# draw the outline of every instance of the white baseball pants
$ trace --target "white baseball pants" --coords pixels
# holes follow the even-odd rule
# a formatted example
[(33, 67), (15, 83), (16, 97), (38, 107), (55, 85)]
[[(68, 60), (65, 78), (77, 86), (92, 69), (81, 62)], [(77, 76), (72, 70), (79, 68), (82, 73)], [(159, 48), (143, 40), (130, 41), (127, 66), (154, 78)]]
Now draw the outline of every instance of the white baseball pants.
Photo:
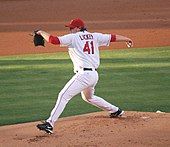
[(82, 99), (89, 103), (98, 107), (111, 113), (114, 112), (116, 112), (118, 109), (119, 108), (109, 103), (102, 98), (94, 95), (95, 87), (98, 81), (98, 75), (97, 71), (83, 71), (81, 70), (72, 77), (71, 79), (65, 86), (61, 91), (58, 96), (58, 98), (54, 108), (53, 109), (50, 116), (47, 120), (53, 127), (54, 125), (54, 124), (57, 120), (63, 111), (66, 105), (72, 97), (73, 97), (81, 92)]

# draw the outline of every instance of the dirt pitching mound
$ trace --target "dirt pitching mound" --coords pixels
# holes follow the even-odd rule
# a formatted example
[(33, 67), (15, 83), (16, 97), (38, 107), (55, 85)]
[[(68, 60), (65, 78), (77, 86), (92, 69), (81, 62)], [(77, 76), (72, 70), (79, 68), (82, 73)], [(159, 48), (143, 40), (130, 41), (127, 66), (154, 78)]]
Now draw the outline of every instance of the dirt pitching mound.
[(61, 147), (74, 146), (79, 147), (77, 146), (99, 147), (128, 146), (130, 147), (135, 146), (139, 147), (142, 146), (150, 146), (154, 147), (157, 146), (161, 146), (165, 147), (170, 145), (170, 113), (163, 113), (129, 112), (125, 112), (125, 115), (120, 118), (113, 119), (109, 118), (107, 112), (96, 112), (98, 113), (93, 113), (65, 118), (62, 118), (57, 122), (52, 135), (46, 134), (44, 132), (37, 130), (35, 126), (40, 122), (30, 123), (0, 127), (0, 142), (1, 146), (8, 147), (12, 147), (21, 146), (25, 147), (38, 146), (56, 146)]

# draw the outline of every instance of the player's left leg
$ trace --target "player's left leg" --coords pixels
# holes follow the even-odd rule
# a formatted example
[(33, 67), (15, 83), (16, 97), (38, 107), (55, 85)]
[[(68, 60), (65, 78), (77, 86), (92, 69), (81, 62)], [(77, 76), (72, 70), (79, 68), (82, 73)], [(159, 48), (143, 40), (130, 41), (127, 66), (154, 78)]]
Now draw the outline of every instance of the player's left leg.
[(109, 112), (110, 113), (114, 113), (118, 111), (119, 109), (119, 108), (113, 105), (106, 101), (102, 98), (94, 95), (94, 91), (95, 91), (94, 87), (89, 87), (87, 88), (81, 92), (81, 93), (83, 100), (84, 100), (89, 103), (102, 109)]

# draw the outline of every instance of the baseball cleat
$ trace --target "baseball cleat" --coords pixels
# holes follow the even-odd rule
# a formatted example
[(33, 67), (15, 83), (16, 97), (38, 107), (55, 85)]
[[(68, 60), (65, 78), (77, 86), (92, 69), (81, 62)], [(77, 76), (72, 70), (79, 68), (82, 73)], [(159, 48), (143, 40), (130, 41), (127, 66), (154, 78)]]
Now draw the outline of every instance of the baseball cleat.
[(124, 111), (119, 108), (118, 111), (114, 112), (115, 113), (110, 113), (110, 118), (114, 118), (119, 117), (123, 115)]
[(45, 122), (41, 124), (36, 125), (38, 126), (36, 127), (40, 130), (44, 131), (49, 134), (52, 134), (53, 132), (53, 127), (49, 124), (51, 123)]

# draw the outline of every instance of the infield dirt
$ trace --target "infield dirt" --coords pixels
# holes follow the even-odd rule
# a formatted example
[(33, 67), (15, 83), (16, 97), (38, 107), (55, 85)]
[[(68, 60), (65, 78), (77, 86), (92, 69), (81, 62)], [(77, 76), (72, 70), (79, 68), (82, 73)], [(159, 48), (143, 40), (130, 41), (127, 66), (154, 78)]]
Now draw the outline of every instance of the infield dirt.
[[(88, 29), (93, 32), (97, 31), (105, 33), (120, 34), (127, 36), (133, 39), (135, 48), (148, 47), (170, 46), (170, 0), (110, 0), (76, 0), (72, 1), (66, 0), (59, 1), (51, 0), (46, 1), (44, 0), (0, 0), (0, 56), (25, 54), (44, 53), (49, 52), (66, 51), (66, 48), (60, 48), (57, 46), (46, 44), (45, 48), (41, 47), (35, 48), (32, 42), (32, 37), (27, 34), (31, 33), (33, 30), (41, 28), (53, 34), (62, 35), (66, 34), (68, 30), (64, 28), (64, 24), (68, 22), (71, 18), (79, 17), (85, 20)], [(166, 147), (170, 146), (170, 114), (168, 113), (159, 114), (155, 113), (127, 112), (123, 118), (115, 119), (109, 119), (105, 112), (101, 112), (60, 119), (56, 125), (53, 135), (48, 135), (37, 130), (35, 126), (38, 122), (7, 126), (0, 127), (0, 146), (4, 147), (27, 146), (94, 146), (98, 147), (129, 146), (129, 147), (133, 146), (137, 147), (142, 146), (159, 146)], [(117, 49), (126, 48), (125, 43), (113, 43), (110, 47), (101, 49)]]

